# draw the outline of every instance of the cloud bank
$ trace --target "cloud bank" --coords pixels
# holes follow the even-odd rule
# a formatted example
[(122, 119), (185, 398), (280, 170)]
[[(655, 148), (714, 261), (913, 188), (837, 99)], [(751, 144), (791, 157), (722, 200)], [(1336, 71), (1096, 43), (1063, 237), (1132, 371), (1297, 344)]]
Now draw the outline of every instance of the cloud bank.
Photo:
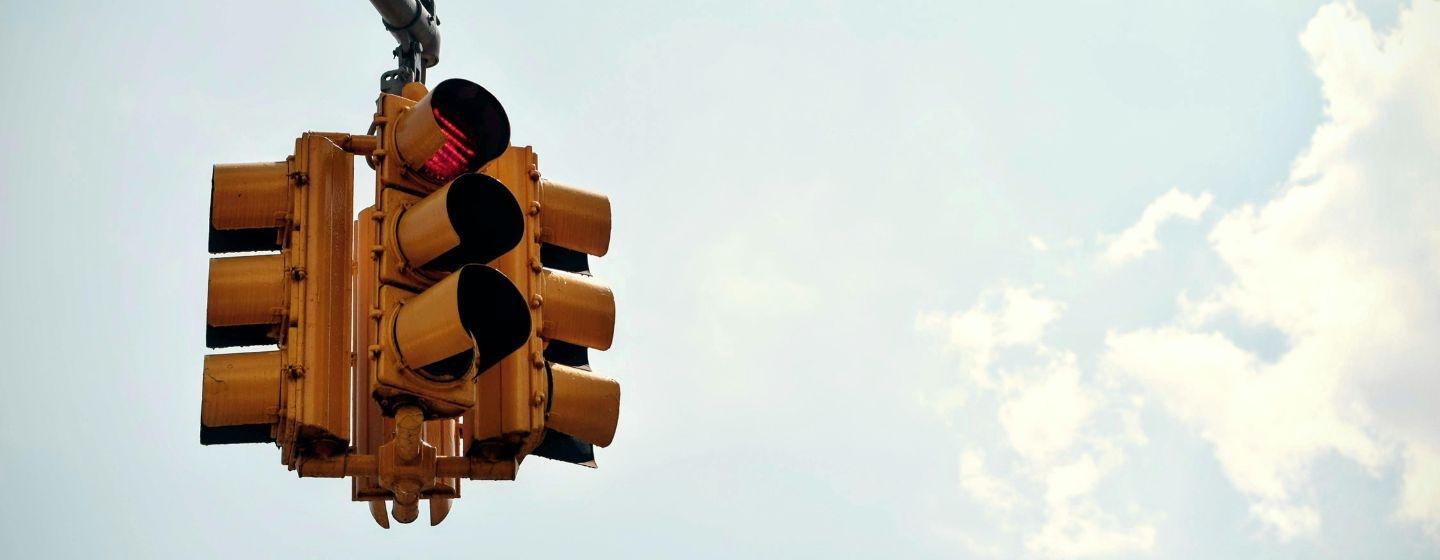
[(1117, 266), (1137, 259), (1160, 248), (1156, 232), (1163, 223), (1177, 219), (1197, 221), (1214, 200), (1211, 194), (1190, 195), (1182, 192), (1178, 189), (1173, 189), (1148, 205), (1144, 210), (1139, 221), (1116, 236), (1109, 237), (1101, 258), (1108, 264)]
[[(1210, 244), (1234, 276), (1173, 325), (1109, 335), (1105, 363), (1143, 385), (1168, 408), (1210, 440), (1227, 475), (1252, 502), (1252, 513), (1283, 539), (1316, 534), (1322, 521), (1306, 494), (1312, 462), (1332, 452), (1379, 474), (1380, 468), (1399, 462), (1404, 472), (1398, 517), (1419, 523), (1440, 540), (1440, 477), (1433, 465), (1440, 439), (1440, 322), (1440, 161), (1433, 150), (1440, 145), (1440, 36), (1440, 4), (1421, 1), (1401, 15), (1394, 31), (1380, 36), (1353, 6), (1336, 4), (1322, 8), (1300, 37), (1323, 84), (1327, 119), (1315, 132), (1306, 151), (1295, 161), (1287, 184), (1272, 201), (1228, 212), (1209, 234)], [(1285, 333), (1290, 347), (1271, 363), (1206, 325), (1227, 316)]]
[[(1350, 4), (1331, 4), (1319, 10), (1299, 38), (1322, 85), (1326, 116), (1273, 198), (1224, 211), (1206, 238), (1230, 278), (1192, 300), (1176, 289), (1179, 311), (1172, 319), (1142, 328), (1110, 329), (1090, 371), (1075, 351), (1045, 345), (1044, 332), (1068, 306), (1034, 291), (1009, 288), (987, 294), (972, 308), (958, 313), (924, 312), (918, 330), (936, 335), (963, 365), (948, 407), (932, 407), (945, 416), (961, 403), (993, 399), (1001, 443), (967, 449), (959, 457), (959, 486), (974, 502), (989, 509), (1004, 529), (1020, 532), (1029, 555), (1079, 557), (1152, 550), (1159, 536), (1144, 512), (1100, 508), (1096, 485), (1148, 442), (1136, 413), (1151, 403), (1208, 442), (1225, 477), (1246, 501), (1266, 536), (1280, 542), (1320, 536), (1326, 523), (1317, 504), (1314, 471), (1320, 458), (1343, 457), (1376, 478), (1397, 478), (1392, 521), (1417, 529), (1440, 543), (1440, 399), (1440, 141), (1440, 2), (1422, 1), (1401, 11), (1394, 29), (1381, 34)], [(1150, 204), (1135, 224), (1107, 241), (1097, 258), (1106, 272), (1160, 248), (1155, 231), (1170, 219), (1200, 220), (1214, 200), (1208, 193), (1190, 195), (1173, 188)], [(1286, 343), (1277, 357), (1262, 356), (1233, 325), (1282, 333)], [(1001, 353), (1026, 366), (1010, 368)], [(992, 466), (1010, 457), (1008, 471)]]

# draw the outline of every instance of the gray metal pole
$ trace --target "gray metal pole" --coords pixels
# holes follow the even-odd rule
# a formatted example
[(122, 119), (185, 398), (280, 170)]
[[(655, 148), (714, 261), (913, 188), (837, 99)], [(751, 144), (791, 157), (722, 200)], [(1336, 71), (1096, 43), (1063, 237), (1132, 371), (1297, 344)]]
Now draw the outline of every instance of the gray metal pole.
[(435, 17), (433, 1), (415, 0), (371, 0), (372, 4), (382, 17), (383, 22), (404, 52), (411, 44), (418, 44), (421, 58), (424, 67), (428, 68), (438, 63), (440, 50), (440, 35), (438, 29), (439, 20)]

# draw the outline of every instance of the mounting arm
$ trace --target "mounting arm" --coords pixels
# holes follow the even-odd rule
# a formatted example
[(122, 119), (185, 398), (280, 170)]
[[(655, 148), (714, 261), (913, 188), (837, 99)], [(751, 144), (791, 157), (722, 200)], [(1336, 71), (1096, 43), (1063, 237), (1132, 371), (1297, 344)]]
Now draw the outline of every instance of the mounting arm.
[(382, 17), (382, 22), (398, 43), (394, 53), (399, 62), (398, 68), (381, 74), (381, 90), (387, 93), (399, 94), (404, 85), (410, 82), (424, 83), (426, 69), (438, 63), (440, 50), (439, 20), (435, 15), (434, 0), (370, 0)]

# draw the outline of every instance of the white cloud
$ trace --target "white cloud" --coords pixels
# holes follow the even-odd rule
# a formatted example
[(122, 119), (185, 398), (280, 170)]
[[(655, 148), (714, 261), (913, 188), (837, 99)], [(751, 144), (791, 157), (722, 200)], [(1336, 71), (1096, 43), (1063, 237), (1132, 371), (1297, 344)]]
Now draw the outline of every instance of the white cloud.
[(986, 469), (984, 451), (973, 447), (962, 452), (960, 459), (960, 485), (965, 492), (982, 504), (994, 510), (1006, 512), (1013, 508), (1020, 500), (1019, 492), (1007, 481), (992, 474)]
[(1036, 297), (1034, 288), (1006, 288), (1000, 293), (1002, 300), (999, 306), (980, 303), (964, 312), (947, 315), (936, 312), (922, 314), (920, 322), (922, 329), (939, 329), (946, 332), (950, 345), (955, 349), (963, 351), (990, 351), (1007, 347), (1033, 345), (1038, 343), (1045, 328), (1059, 316), (1063, 306), (1055, 301)]
[(1060, 303), (1035, 296), (1035, 288), (1012, 288), (999, 291), (1001, 301), (996, 305), (993, 297), (987, 297), (964, 312), (948, 314), (934, 311), (922, 313), (917, 320), (917, 330), (939, 334), (945, 338), (948, 348), (961, 354), (970, 374), (981, 387), (991, 387), (993, 383), (988, 372), (996, 352), (1007, 348), (1036, 346), (1048, 325), (1058, 318), (1063, 308)]
[(1075, 509), (1065, 509), (1052, 512), (1044, 526), (1026, 542), (1026, 549), (1038, 556), (1056, 558), (1076, 558), (1113, 556), (1118, 554), (1149, 551), (1153, 549), (1156, 535), (1155, 527), (1148, 524), (1117, 528), (1117, 522), (1092, 503)]
[(1296, 485), (1304, 479), (1308, 462), (1326, 452), (1337, 452), (1373, 467), (1381, 462), (1380, 448), (1362, 431), (1353, 426), (1331, 403), (1337, 398), (1337, 387), (1305, 367), (1261, 364), (1257, 358), (1218, 333), (1200, 333), (1171, 328), (1141, 330), (1107, 336), (1106, 363), (1146, 386), (1168, 410), (1189, 423), (1215, 445), (1217, 458), (1237, 488), (1254, 499), (1256, 515), (1272, 527), (1283, 540), (1318, 529), (1318, 515), (1310, 505), (1296, 504)]
[(1080, 383), (1080, 375), (1073, 354), (1063, 354), (1047, 367), (1050, 371), (1041, 379), (1021, 382), (1020, 388), (1000, 406), (999, 418), (1013, 448), (1028, 460), (1047, 463), (1051, 458), (1073, 446), (1084, 422), (1088, 420), (1095, 408), (1095, 401)]
[(1175, 219), (1182, 219), (1192, 221), (1198, 220), (1213, 201), (1213, 197), (1209, 192), (1198, 195), (1190, 195), (1173, 188), (1149, 204), (1135, 224), (1115, 236), (1101, 236), (1108, 240), (1102, 256), (1106, 263), (1114, 266), (1126, 263), (1158, 249), (1160, 245), (1156, 235), (1158, 228), (1166, 222)]
[[(1059, 558), (1153, 551), (1157, 531), (1142, 512), (1105, 510), (1096, 497), (1107, 477), (1127, 464), (1127, 454), (1148, 442), (1138, 410), (1153, 402), (1210, 443), (1225, 478), (1249, 501), (1248, 514), (1270, 535), (1282, 541), (1319, 536), (1325, 521), (1315, 496), (1336, 490), (1313, 488), (1320, 459), (1336, 457), (1355, 462), (1373, 476), (1398, 478), (1392, 519), (1410, 524), (1440, 543), (1440, 391), (1440, 229), (1440, 71), (1440, 2), (1424, 1), (1401, 11), (1394, 30), (1382, 36), (1349, 4), (1322, 7), (1300, 37), (1324, 89), (1326, 116), (1275, 196), (1225, 212), (1208, 234), (1209, 246), (1231, 275), (1222, 285), (1177, 295), (1178, 313), (1166, 324), (1106, 333), (1099, 384), (1080, 366), (1072, 349), (1048, 347), (1043, 338), (1067, 305), (1022, 288), (989, 292), (963, 313), (922, 313), (916, 327), (938, 335), (960, 356), (965, 376), (944, 395), (963, 395), (966, 409), (990, 415), (1003, 439), (974, 443), (961, 454), (960, 486), (973, 501), (1001, 515), (1003, 533), (1018, 535), (1025, 555)], [(1214, 199), (1173, 189), (1150, 204), (1135, 225), (1106, 240), (1101, 262), (1120, 265), (1158, 249), (1157, 230), (1170, 220), (1200, 220)], [(1251, 329), (1279, 332), (1286, 343), (1277, 354), (1252, 351)], [(932, 409), (948, 419), (957, 405)], [(1033, 249), (1048, 249), (1043, 240), (1031, 239)], [(1006, 469), (987, 465), (999, 457)]]
[(1033, 250), (1040, 252), (1048, 251), (1049, 247), (1047, 243), (1040, 237), (1032, 235), (1027, 240)]
[[(1320, 514), (1306, 496), (1314, 460), (1331, 453), (1354, 460), (1377, 475), (1398, 461), (1403, 472), (1396, 517), (1420, 525), (1440, 542), (1440, 467), (1433, 450), (1440, 447), (1440, 343), (1440, 242), (1440, 160), (1433, 151), (1440, 142), (1440, 33), (1440, 3), (1424, 1), (1402, 11), (1395, 31), (1379, 36), (1353, 6), (1336, 4), (1321, 8), (1300, 38), (1324, 87), (1327, 120), (1316, 131), (1279, 196), (1257, 207), (1247, 206), (1225, 214), (1208, 238), (1235, 280), (1196, 302), (1184, 297), (1176, 325), (1108, 335), (1106, 363), (1147, 388), (1161, 403), (1211, 442), (1228, 477), (1251, 501), (1251, 513), (1283, 539), (1318, 533)], [(1270, 363), (1205, 325), (1224, 315), (1280, 330), (1290, 346)], [(1148, 247), (1147, 217), (1120, 237), (1140, 229), (1131, 247)]]
[(1440, 451), (1422, 444), (1413, 444), (1406, 450), (1401, 499), (1398, 515), (1401, 519), (1420, 524), (1431, 538), (1440, 540)]
[[(1063, 305), (1038, 295), (1034, 289), (1009, 289), (985, 293), (979, 302), (964, 312), (949, 314), (934, 312), (920, 314), (916, 329), (939, 335), (947, 347), (961, 354), (964, 372), (958, 385), (939, 393), (968, 392), (967, 407), (991, 409), (1006, 438), (987, 447), (973, 443), (960, 454), (959, 485), (968, 497), (1003, 522), (1004, 533), (1016, 533), (1021, 537), (1008, 554), (1061, 558), (1089, 557), (1152, 550), (1156, 531), (1150, 523), (1123, 520), (1100, 509), (1094, 496), (1099, 482), (1126, 461), (1122, 445), (1144, 443), (1132, 408), (1140, 403), (1132, 399), (1111, 400), (1087, 383), (1073, 353), (1049, 349), (1042, 341), (1046, 328), (1059, 318)], [(1096, 420), (1103, 415), (1114, 415), (1116, 423), (1128, 427), (1114, 434), (1100, 429)], [(940, 531), (974, 551), (978, 535)], [(998, 368), (1000, 350), (1006, 350), (1025, 367)], [(987, 469), (987, 458), (998, 454), (1010, 457), (1006, 470)], [(930, 405), (947, 422), (956, 410)]]

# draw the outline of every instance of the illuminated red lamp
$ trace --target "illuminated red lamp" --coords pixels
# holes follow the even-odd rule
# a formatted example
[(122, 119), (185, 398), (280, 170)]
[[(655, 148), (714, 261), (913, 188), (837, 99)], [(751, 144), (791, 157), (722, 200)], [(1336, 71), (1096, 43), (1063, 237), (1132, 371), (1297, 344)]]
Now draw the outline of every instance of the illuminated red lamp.
[(464, 79), (449, 79), (440, 83), (415, 106), (401, 115), (395, 133), (398, 154), (405, 167), (437, 186), (441, 185), (465, 173), (473, 172), (501, 155), (509, 145), (510, 129), (508, 118), (501, 104), (492, 94), (479, 85)]

